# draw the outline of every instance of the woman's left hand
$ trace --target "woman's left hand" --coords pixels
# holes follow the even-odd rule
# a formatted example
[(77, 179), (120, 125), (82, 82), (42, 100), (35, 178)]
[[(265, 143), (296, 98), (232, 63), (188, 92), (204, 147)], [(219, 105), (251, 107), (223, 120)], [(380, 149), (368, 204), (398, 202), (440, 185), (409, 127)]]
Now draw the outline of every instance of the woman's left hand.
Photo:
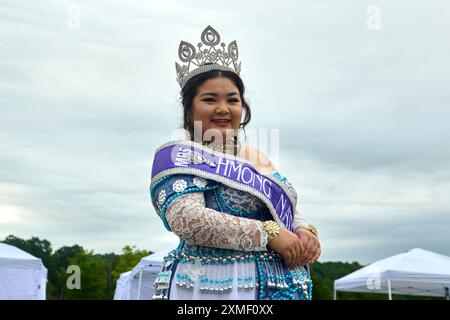
[(319, 257), (321, 253), (321, 248), (320, 243), (317, 237), (311, 232), (305, 228), (299, 228), (294, 232), (299, 238), (303, 244), (304, 251), (301, 256), (296, 259), (301, 265), (305, 265), (308, 263), (315, 263)]

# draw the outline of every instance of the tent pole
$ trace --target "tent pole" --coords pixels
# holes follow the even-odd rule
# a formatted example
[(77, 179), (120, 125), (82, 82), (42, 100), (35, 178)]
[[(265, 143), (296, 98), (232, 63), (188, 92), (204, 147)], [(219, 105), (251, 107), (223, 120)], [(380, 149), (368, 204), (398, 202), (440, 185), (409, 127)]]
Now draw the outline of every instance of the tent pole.
[(391, 281), (389, 278), (388, 281), (388, 292), (389, 300), (392, 300), (391, 283)]
[(138, 290), (137, 296), (137, 300), (140, 300), (141, 287), (142, 281), (142, 267), (139, 274)]
[(333, 283), (333, 293), (334, 291), (333, 296), (333, 300), (337, 300), (337, 295), (336, 290), (335, 283)]

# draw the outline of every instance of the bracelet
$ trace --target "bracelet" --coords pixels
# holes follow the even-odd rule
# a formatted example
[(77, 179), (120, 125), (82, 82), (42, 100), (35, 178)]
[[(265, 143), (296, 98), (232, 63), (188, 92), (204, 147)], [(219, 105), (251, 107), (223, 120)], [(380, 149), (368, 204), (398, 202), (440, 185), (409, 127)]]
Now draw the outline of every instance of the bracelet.
[(307, 225), (306, 227), (303, 227), (312, 233), (317, 237), (318, 237), (318, 231), (316, 227), (314, 226), (316, 225), (311, 224)]
[(279, 235), (280, 230), (280, 226), (275, 221), (269, 220), (263, 223), (264, 230), (267, 232), (269, 242)]

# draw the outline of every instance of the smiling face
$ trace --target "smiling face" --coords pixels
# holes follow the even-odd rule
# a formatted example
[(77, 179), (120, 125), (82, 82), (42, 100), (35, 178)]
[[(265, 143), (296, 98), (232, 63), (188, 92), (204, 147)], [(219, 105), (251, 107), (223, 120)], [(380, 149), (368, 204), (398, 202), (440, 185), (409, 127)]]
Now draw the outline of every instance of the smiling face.
[[(197, 92), (193, 100), (193, 113), (192, 118), (194, 122), (195, 132), (199, 132), (200, 126), (203, 139), (203, 141), (211, 141), (224, 143), (230, 138), (232, 134), (238, 131), (241, 121), (243, 110), (241, 97), (238, 89), (231, 79), (224, 77), (219, 77), (207, 80), (202, 85), (198, 87)], [(226, 140), (223, 138), (229, 138)]]

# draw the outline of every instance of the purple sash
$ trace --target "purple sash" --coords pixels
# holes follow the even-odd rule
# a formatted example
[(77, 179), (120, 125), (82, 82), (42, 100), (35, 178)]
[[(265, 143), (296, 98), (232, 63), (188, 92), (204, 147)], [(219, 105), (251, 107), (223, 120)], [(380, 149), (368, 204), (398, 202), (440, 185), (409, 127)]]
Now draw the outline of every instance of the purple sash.
[(219, 182), (236, 189), (248, 192), (262, 200), (268, 207), (272, 215), (277, 222), (282, 222), (288, 230), (293, 231), (293, 217), (294, 215), (293, 200), (281, 185), (270, 177), (261, 173), (249, 163), (231, 155), (216, 152), (195, 142), (189, 141), (177, 141), (161, 146), (156, 152), (152, 169), (152, 184), (159, 179), (165, 176), (173, 174), (191, 174)]

